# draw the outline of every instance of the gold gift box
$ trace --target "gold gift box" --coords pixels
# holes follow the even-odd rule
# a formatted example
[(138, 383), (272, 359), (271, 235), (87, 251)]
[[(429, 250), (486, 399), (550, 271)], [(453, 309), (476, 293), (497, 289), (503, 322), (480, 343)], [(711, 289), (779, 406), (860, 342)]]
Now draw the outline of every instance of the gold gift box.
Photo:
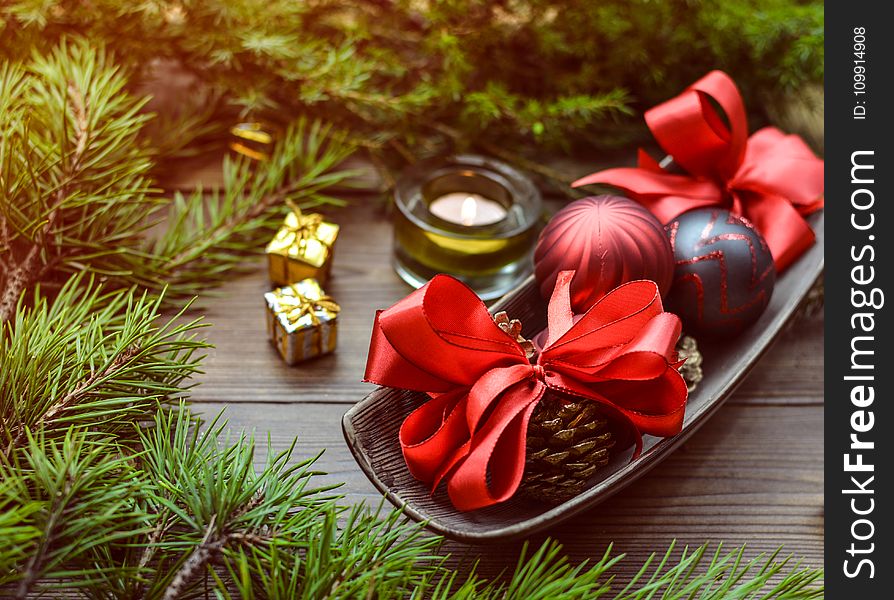
[(272, 283), (282, 286), (308, 278), (315, 278), (322, 284), (326, 283), (330, 273), (334, 246), (340, 226), (323, 220), (322, 215), (316, 213), (304, 214), (299, 211), (292, 211), (286, 218), (283, 225), (266, 248), (268, 263), (269, 277)]
[(293, 365), (313, 357), (333, 352), (337, 343), (337, 318), (340, 308), (331, 297), (326, 295), (317, 281), (311, 277), (297, 283), (274, 290), (264, 295), (267, 306), (267, 322), (270, 339), (288, 365)]

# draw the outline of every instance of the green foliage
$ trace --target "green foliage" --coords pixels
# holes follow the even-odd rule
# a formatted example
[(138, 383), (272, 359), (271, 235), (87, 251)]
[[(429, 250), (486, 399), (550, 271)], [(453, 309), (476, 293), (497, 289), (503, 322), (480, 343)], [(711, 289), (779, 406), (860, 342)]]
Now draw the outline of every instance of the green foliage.
[(143, 103), (122, 92), (126, 80), (103, 54), (82, 43), (58, 48), (45, 57), (38, 56), (26, 66), (6, 63), (0, 67), (0, 96), (4, 115), (0, 124), (0, 251), (6, 283), (0, 313), (5, 318), (23, 287), (17, 281), (28, 278), (26, 272), (48, 276), (53, 270), (89, 270), (109, 275), (120, 272), (118, 257), (135, 249), (146, 226), (142, 219), (156, 201), (151, 195), (147, 173), (152, 163), (136, 138), (147, 117), (139, 112)]
[(653, 556), (626, 587), (612, 585), (612, 572), (624, 557), (612, 557), (610, 548), (599, 560), (571, 565), (557, 544), (549, 541), (530, 554), (525, 545), (513, 572), (494, 580), (481, 579), (474, 571), (460, 577), (438, 550), (441, 540), (402, 518), (400, 511), (370, 511), (363, 507), (344, 508), (325, 488), (313, 488), (313, 458), (294, 463), (291, 449), (271, 454), (260, 472), (252, 468), (254, 444), (243, 436), (231, 441), (225, 437), (225, 425), (216, 420), (200, 431), (186, 407), (181, 405), (171, 412), (158, 411), (150, 425), (139, 425), (139, 445), (122, 445), (112, 437), (87, 436), (90, 424), (74, 425), (64, 436), (52, 442), (29, 436), (29, 447), (10, 461), (0, 461), (0, 503), (4, 515), (25, 516), (3, 527), (9, 534), (0, 541), (0, 583), (16, 590), (16, 598), (61, 587), (89, 598), (190, 598), (210, 589), (220, 598), (333, 599), (430, 597), (443, 600), (520, 598), (644, 600), (654, 598), (681, 600), (697, 596), (709, 600), (773, 598), (792, 600), (822, 599), (821, 570), (801, 568), (773, 555), (743, 562), (744, 548), (725, 554), (719, 548), (707, 562), (705, 546), (678, 555), (671, 546), (653, 568)]
[[(314, 113), (364, 136), (364, 142), (394, 150), (409, 143), (416, 155), (450, 147), (473, 147), (482, 142), (536, 142), (542, 146), (595, 147), (629, 141), (645, 133), (634, 113), (674, 95), (711, 68), (728, 69), (750, 97), (778, 97), (823, 80), (824, 4), (817, 0), (611, 0), (596, 2), (585, 0), (475, 0), (443, 2), (411, 0), (310, 0), (303, 2), (252, 0), (158, 0), (124, 3), (114, 0), (88, 2), (13, 0), (0, 9), (6, 54), (21, 57), (33, 47), (44, 50), (75, 31), (107, 45), (124, 65), (145, 79), (154, 77), (169, 64), (179, 64), (220, 98), (219, 123), (241, 115)], [(762, 120), (761, 102), (752, 101), (750, 107)], [(434, 125), (445, 126), (459, 134), (450, 137)]]
[(243, 264), (246, 256), (256, 253), (281, 225), (287, 206), (313, 207), (325, 204), (340, 206), (345, 202), (330, 195), (326, 191), (335, 184), (345, 186), (356, 172), (339, 166), (354, 150), (343, 134), (322, 123), (298, 119), (288, 127), (281, 142), (261, 169), (244, 158), (225, 158), (223, 168), (224, 188), (206, 193), (199, 189), (186, 196), (174, 192), (163, 232), (148, 243), (145, 255), (131, 266), (129, 281), (154, 290), (166, 288), (168, 298), (182, 300), (195, 296), (207, 289), (210, 282), (219, 281)]
[(64, 285), (54, 303), (38, 295), (35, 304), (30, 309), (20, 305), (14, 320), (6, 325), (0, 340), (0, 452), (12, 458), (16, 449), (28, 445), (28, 431), (39, 431), (45, 440), (64, 435), (72, 424), (89, 423), (102, 434), (131, 432), (133, 421), (151, 413), (157, 403), (182, 394), (185, 380), (198, 369), (199, 359), (196, 352), (207, 345), (193, 336), (198, 321), (176, 324), (176, 318), (160, 325), (156, 322), (160, 300), (148, 298), (145, 293), (104, 292), (84, 276), (75, 276)]
[(501, 598), (510, 597), (643, 599), (659, 587), (668, 599), (717, 589), (705, 598), (748, 598), (759, 590), (776, 589), (780, 598), (818, 598), (821, 572), (791, 567), (774, 559), (740, 566), (741, 555), (715, 556), (703, 574), (698, 570), (704, 549), (678, 559), (669, 552), (657, 568), (647, 568), (620, 596), (610, 589), (610, 572), (620, 559), (607, 555), (592, 564), (571, 565), (554, 543), (520, 558), (516, 571), (504, 579), (486, 581), (473, 574), (459, 578), (439, 551), (441, 540), (402, 518), (401, 512), (342, 506), (329, 488), (315, 486), (314, 458), (297, 459), (292, 446), (278, 453), (268, 449), (264, 465), (256, 469), (254, 441), (242, 435), (230, 439), (225, 422), (216, 419), (200, 428), (182, 400), (188, 391), (188, 376), (199, 367), (197, 352), (205, 345), (193, 338), (198, 321), (164, 320), (158, 313), (159, 301), (133, 289), (105, 290), (81, 276), (73, 276), (52, 300), (40, 296), (32, 307), (19, 306), (0, 339), (0, 499), (0, 583), (20, 597), (62, 587), (90, 598), (180, 598), (212, 587), (221, 598), (357, 598), (373, 593), (379, 598)]
[[(23, 597), (40, 582), (43, 589), (91, 587), (100, 583), (112, 572), (124, 576), (132, 576), (135, 570), (100, 560), (103, 554), (108, 554), (125, 539), (145, 530), (145, 518), (135, 498), (139, 493), (138, 482), (128, 460), (112, 440), (93, 439), (84, 431), (71, 428), (61, 439), (49, 441), (41, 429), (34, 435), (28, 430), (27, 445), (22, 452), (15, 452), (10, 459), (0, 459), (0, 480), (4, 481), (0, 503), (28, 514), (17, 526), (11, 541), (4, 540), (0, 555), (0, 563), (15, 570), (0, 573), (0, 581), (18, 582), (17, 597)], [(9, 554), (27, 556), (27, 560), (9, 561)]]
[[(21, 294), (39, 282), (58, 280), (73, 272), (90, 272), (117, 286), (137, 285), (157, 293), (167, 287), (167, 299), (183, 301), (224, 278), (226, 271), (239, 265), (246, 256), (257, 252), (287, 210), (287, 203), (309, 206), (341, 203), (326, 193), (326, 188), (344, 181), (354, 173), (339, 166), (354, 146), (329, 126), (299, 118), (290, 124), (269, 160), (260, 169), (244, 160), (225, 160), (223, 189), (206, 194), (199, 190), (188, 196), (165, 197), (152, 187), (153, 151), (142, 143), (140, 133), (149, 116), (139, 111), (146, 102), (125, 92), (125, 77), (104, 52), (95, 50), (85, 42), (67, 43), (27, 64), (0, 63), (0, 270), (0, 322), (9, 318)], [(158, 237), (150, 235), (149, 229), (169, 214), (168, 227)]]

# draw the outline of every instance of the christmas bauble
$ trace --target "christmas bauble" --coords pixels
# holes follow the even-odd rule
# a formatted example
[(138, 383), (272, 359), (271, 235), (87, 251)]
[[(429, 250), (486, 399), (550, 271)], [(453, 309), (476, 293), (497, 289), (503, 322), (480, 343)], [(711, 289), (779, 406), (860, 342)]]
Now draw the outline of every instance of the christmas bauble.
[(675, 267), (673, 284), (665, 302), (666, 309), (677, 314), (683, 321), (684, 330), (699, 337), (724, 337), (738, 334), (759, 318), (769, 302), (775, 281), (775, 270), (772, 256), (765, 241), (749, 222), (722, 209), (706, 208), (686, 212), (669, 223), (666, 229), (674, 253)]
[(632, 200), (618, 196), (603, 195), (577, 200), (559, 211), (541, 233), (534, 255), (535, 273), (543, 298), (549, 298), (553, 291), (558, 273), (564, 270), (576, 270), (571, 287), (571, 302), (575, 313), (583, 313), (604, 295), (619, 285), (633, 280), (648, 279), (656, 282), (663, 296), (668, 290), (673, 277), (673, 255), (662, 225), (646, 208)]

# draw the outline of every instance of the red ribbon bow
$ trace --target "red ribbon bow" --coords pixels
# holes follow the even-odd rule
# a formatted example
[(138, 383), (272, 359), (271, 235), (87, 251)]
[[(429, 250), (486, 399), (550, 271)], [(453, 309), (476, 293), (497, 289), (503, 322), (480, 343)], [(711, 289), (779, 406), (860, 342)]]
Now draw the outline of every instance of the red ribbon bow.
[(503, 501), (514, 495), (523, 475), (528, 419), (547, 388), (591, 399), (629, 428), (619, 434), (632, 438), (639, 453), (642, 433), (668, 437), (681, 431), (687, 388), (674, 363), (674, 348), (681, 328), (678, 316), (664, 312), (655, 282), (636, 281), (617, 287), (577, 320), (570, 309), (570, 284), (574, 271), (561, 272), (548, 308), (548, 339), (535, 364), (530, 363), (519, 343), (496, 325), (483, 302), (463, 282), (441, 274), (390, 308), (376, 314), (365, 377), (366, 382), (429, 393), (433, 398), (412, 412), (401, 425), (400, 441), (407, 466), (415, 477), (435, 487), (445, 478), (450, 498), (457, 510), (473, 510)]
[[(722, 71), (712, 71), (696, 82), (680, 95), (647, 111), (644, 118), (658, 143), (690, 175), (676, 175), (665, 172), (656, 161), (640, 150), (638, 168), (614, 168), (592, 174), (574, 182), (574, 187), (597, 183), (614, 185), (625, 190), (635, 199), (649, 208), (662, 223), (666, 223), (685, 211), (705, 206), (724, 205), (734, 213), (750, 220), (767, 241), (773, 255), (777, 271), (782, 271), (814, 243), (815, 235), (802, 216), (822, 208), (824, 189), (824, 162), (816, 157), (799, 136), (786, 134), (773, 127), (763, 128), (748, 138), (746, 114), (742, 98), (733, 80)], [(726, 114), (729, 126), (709, 102), (714, 100)]]

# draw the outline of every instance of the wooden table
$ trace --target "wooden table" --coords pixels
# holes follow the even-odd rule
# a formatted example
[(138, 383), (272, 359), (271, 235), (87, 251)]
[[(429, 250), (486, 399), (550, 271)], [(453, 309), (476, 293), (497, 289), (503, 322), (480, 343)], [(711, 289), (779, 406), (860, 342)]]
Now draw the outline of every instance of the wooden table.
[[(813, 567), (821, 567), (823, 555), (823, 315), (799, 322), (784, 336), (716, 416), (667, 461), (608, 502), (548, 533), (561, 541), (574, 560), (601, 556), (609, 544), (628, 557), (616, 572), (622, 580), (632, 575), (651, 551), (665, 549), (672, 540), (691, 545), (721, 541), (728, 547), (747, 544), (749, 557), (781, 546)], [(191, 397), (195, 409), (209, 416), (224, 410), (232, 429), (253, 431), (259, 443), (256, 460), (263, 463), (268, 433), (276, 449), (284, 448), (297, 436), (296, 460), (326, 449), (318, 464), (328, 483), (344, 482), (345, 501), (378, 504), (380, 496), (357, 467), (346, 446), (341, 431), (341, 417), (348, 407), (373, 389), (361, 382), (375, 309), (389, 306), (411, 290), (390, 269), (391, 226), (380, 199), (354, 199), (350, 208), (331, 213), (342, 228), (328, 292), (342, 305), (337, 353), (293, 368), (285, 367), (265, 336), (263, 293), (269, 289), (263, 260), (250, 274), (236, 278), (222, 289), (220, 299), (205, 299), (209, 340), (216, 345), (205, 361), (205, 372)], [(493, 572), (516, 561), (520, 544), (498, 548), (471, 548), (451, 543), (448, 548), (466, 557), (482, 556), (484, 572)]]

